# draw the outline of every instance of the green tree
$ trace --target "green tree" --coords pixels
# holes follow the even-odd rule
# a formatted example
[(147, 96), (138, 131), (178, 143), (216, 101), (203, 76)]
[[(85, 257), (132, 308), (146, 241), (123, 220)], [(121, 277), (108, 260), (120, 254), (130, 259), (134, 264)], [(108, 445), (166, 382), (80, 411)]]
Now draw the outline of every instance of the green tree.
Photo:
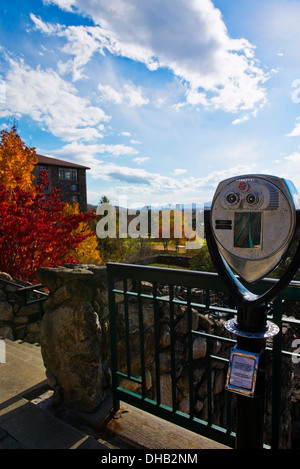
[[(124, 260), (126, 253), (126, 249), (124, 239), (119, 237), (119, 221), (118, 210), (112, 207), (116, 212), (116, 221), (115, 219), (116, 226), (115, 233), (115, 237), (111, 237), (108, 235), (102, 238), (98, 237), (98, 249), (100, 252), (100, 256), (103, 262), (106, 263), (112, 261), (114, 262)], [(99, 204), (110, 204), (110, 199), (105, 195), (101, 197)], [(105, 215), (101, 215), (97, 217), (97, 223), (102, 219)]]
[[(279, 265), (268, 277), (272, 278), (279, 279), (281, 278), (287, 269), (290, 264), (292, 258), (293, 258), (296, 249), (293, 249), (291, 252), (284, 261), (282, 261)], [(299, 281), (300, 279), (300, 269), (298, 269), (293, 279)]]
[(191, 257), (190, 266), (191, 270), (201, 271), (208, 272), (215, 272), (216, 270), (215, 268), (208, 249), (207, 245), (206, 244), (201, 247), (202, 248), (196, 251), (198, 252)]

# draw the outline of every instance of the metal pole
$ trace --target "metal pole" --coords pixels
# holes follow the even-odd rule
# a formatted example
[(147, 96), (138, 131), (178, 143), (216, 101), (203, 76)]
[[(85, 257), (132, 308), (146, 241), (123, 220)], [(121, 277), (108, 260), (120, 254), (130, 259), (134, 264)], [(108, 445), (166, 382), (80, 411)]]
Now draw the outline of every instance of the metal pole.
[(237, 345), (239, 349), (260, 354), (258, 368), (257, 379), (254, 397), (250, 398), (242, 395), (237, 395), (237, 418), (236, 441), (236, 449), (263, 449), (265, 402), (265, 339), (248, 339), (238, 335)]
[(263, 449), (265, 397), (265, 351), (266, 339), (262, 336), (267, 329), (267, 309), (264, 302), (255, 305), (251, 302), (244, 301), (239, 305), (236, 324), (237, 344), (238, 349), (259, 354), (259, 359), (255, 391), (253, 397), (249, 397), (242, 395), (238, 395), (237, 404), (237, 416), (236, 449)]

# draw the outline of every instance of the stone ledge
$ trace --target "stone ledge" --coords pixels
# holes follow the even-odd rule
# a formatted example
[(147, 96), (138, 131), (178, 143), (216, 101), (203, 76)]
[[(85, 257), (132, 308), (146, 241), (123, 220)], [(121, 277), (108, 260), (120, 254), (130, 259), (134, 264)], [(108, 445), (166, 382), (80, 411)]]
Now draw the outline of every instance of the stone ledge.
[(83, 264), (65, 264), (65, 265), (57, 267), (52, 268), (48, 267), (41, 267), (37, 269), (36, 275), (43, 285), (52, 290), (57, 289), (57, 282), (63, 283), (66, 281), (91, 282), (97, 282), (106, 279), (106, 266), (102, 266)]

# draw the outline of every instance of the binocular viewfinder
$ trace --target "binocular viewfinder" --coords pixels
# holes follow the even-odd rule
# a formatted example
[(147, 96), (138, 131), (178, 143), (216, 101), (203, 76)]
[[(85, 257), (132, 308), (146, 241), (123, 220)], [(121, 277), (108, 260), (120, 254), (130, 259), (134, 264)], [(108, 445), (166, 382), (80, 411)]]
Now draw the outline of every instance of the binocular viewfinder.
[(296, 224), (297, 191), (291, 182), (274, 176), (260, 175), (246, 175), (227, 179), (219, 184), (211, 205), (211, 224), (214, 237), (220, 251), (227, 263), (247, 282), (255, 282), (273, 270), (282, 259), (293, 237)]

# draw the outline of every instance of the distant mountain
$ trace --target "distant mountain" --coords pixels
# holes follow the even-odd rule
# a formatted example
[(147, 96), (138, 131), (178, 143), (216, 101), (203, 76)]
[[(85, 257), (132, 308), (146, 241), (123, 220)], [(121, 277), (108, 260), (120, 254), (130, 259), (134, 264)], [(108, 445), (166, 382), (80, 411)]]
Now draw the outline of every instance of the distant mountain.
[[(139, 211), (145, 209), (153, 211), (176, 210), (199, 210), (200, 212), (204, 209), (204, 205), (202, 204), (191, 203), (187, 204), (176, 204), (154, 205), (147, 205), (139, 207), (128, 207), (127, 209)], [(95, 211), (97, 207), (97, 205), (88, 204), (88, 209), (92, 210), (90, 211)], [(126, 210), (126, 207), (123, 207), (118, 205), (114, 205), (114, 207), (117, 211), (122, 210)]]

